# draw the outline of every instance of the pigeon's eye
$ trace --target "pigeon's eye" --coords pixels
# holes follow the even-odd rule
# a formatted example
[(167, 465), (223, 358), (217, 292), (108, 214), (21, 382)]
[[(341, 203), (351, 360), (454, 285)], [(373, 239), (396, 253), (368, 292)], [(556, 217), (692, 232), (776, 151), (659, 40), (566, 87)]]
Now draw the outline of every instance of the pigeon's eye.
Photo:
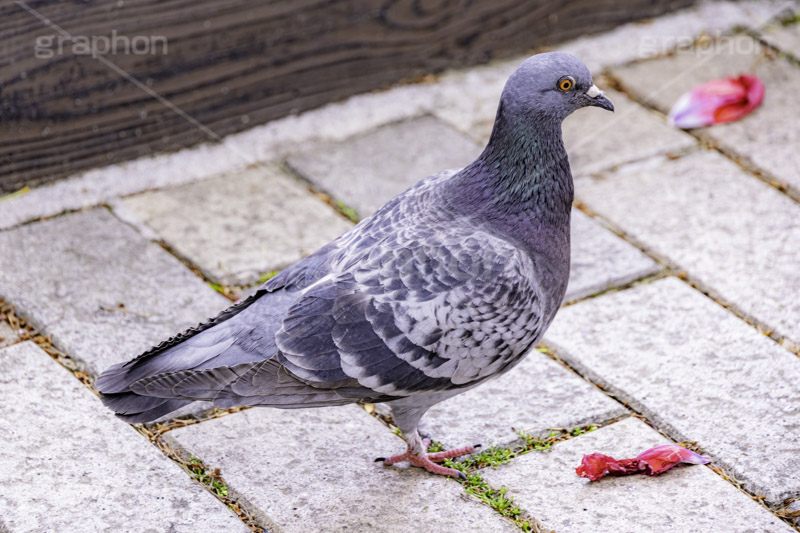
[(562, 91), (567, 91), (571, 89), (574, 85), (574, 80), (573, 78), (568, 76), (569, 77), (562, 78), (558, 83), (558, 88)]

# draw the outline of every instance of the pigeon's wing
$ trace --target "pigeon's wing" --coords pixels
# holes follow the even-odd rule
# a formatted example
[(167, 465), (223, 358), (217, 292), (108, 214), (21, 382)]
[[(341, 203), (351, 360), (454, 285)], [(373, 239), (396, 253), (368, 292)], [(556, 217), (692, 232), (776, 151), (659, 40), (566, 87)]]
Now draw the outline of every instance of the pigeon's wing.
[[(310, 391), (302, 392), (305, 386), (301, 381), (283, 379), (279, 384), (277, 376), (286, 377), (286, 373), (274, 359), (277, 350), (274, 337), (286, 312), (299, 295), (301, 290), (326, 274), (331, 251), (339, 250), (335, 241), (284, 271), (257, 289), (251, 296), (227, 309), (214, 318), (165, 341), (127, 362), (114, 365), (97, 377), (96, 386), (104, 403), (128, 422), (139, 422), (152, 420), (194, 400), (213, 400), (233, 382), (242, 377), (248, 379), (253, 375), (259, 375), (262, 381), (271, 375), (276, 385), (274, 395), (289, 403), (293, 394), (297, 403), (324, 403), (323, 395)], [(228, 406), (232, 405), (230, 398), (219, 402)]]
[(290, 307), (276, 338), (283, 364), (287, 370), (307, 383), (353, 383), (394, 398), (471, 386), (507, 368), (536, 340), (543, 329), (538, 291), (532, 280), (534, 267), (530, 258), (508, 242), (482, 231), (456, 232), (444, 238), (432, 233), (425, 240), (396, 238), (372, 247), (370, 254), (345, 272), (325, 278), (313, 285)]

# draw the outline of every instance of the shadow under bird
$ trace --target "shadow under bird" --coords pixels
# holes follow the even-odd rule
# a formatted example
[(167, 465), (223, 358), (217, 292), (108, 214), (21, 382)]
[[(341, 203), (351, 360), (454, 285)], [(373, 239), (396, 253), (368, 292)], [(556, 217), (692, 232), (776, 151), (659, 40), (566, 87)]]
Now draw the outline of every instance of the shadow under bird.
[(436, 464), (447, 458), (474, 452), (472, 446), (430, 454), (417, 430), (420, 419), (431, 406), (498, 376), (516, 366), (542, 337), (561, 305), (568, 282), (570, 254), (570, 212), (573, 199), (573, 183), (560, 125), (571, 112), (590, 105), (613, 111), (613, 105), (593, 83), (589, 69), (575, 57), (564, 53), (547, 53), (530, 57), (512, 74), (503, 91), (489, 143), (477, 159), (463, 169), (432, 175), (399, 195), (353, 229), (263, 284), (254, 294), (205, 323), (169, 339), (127, 363), (111, 366), (96, 380), (103, 402), (125, 421), (135, 424), (154, 420), (193, 401), (210, 401), (220, 408), (254, 405), (286, 409), (340, 405), (359, 402), (386, 402), (408, 445), (406, 453), (384, 459), (385, 465), (405, 461), (438, 474), (458, 476), (459, 472)]

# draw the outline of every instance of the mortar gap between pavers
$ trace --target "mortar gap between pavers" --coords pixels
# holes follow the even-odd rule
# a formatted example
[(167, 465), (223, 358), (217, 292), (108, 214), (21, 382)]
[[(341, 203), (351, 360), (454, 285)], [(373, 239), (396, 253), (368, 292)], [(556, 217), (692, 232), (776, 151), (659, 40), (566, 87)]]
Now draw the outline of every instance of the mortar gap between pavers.
[(166, 252), (175, 258), (185, 267), (204, 282), (212, 289), (220, 294), (232, 302), (236, 301), (235, 295), (231, 287), (216, 281), (198, 265), (194, 264), (190, 259), (181, 254), (166, 242), (162, 238), (151, 242), (158, 245)]
[(212, 282), (208, 283), (211, 288), (223, 294), (229, 294), (234, 301), (238, 302), (248, 297), (257, 291), (259, 287), (279, 274), (284, 268), (266, 270), (260, 273), (257, 279), (253, 281), (241, 284), (223, 285), (219, 285)]
[[(664, 158), (671, 160), (681, 159), (693, 154), (703, 148), (699, 142), (691, 146), (688, 146), (672, 151), (663, 152), (637, 157), (636, 156), (604, 168), (597, 169), (590, 172), (580, 173), (575, 176), (575, 179), (597, 177), (609, 173), (614, 173), (627, 166), (645, 162), (649, 160)], [(653, 111), (649, 108), (648, 111)]]
[[(211, 288), (229, 300), (235, 302), (233, 291), (227, 286), (221, 283), (217, 283), (211, 275), (203, 271), (203, 269), (189, 258), (180, 253), (162, 238), (159, 237), (155, 238), (147, 238), (147, 240), (158, 246), (181, 263), (185, 267), (204, 282)], [(138, 235), (142, 235), (142, 229), (126, 217), (118, 214), (112, 205), (108, 204), (102, 204), (115, 219), (132, 229)], [(141, 224), (155, 236), (158, 234), (143, 223)]]
[[(670, 273), (674, 274), (681, 271), (680, 267), (668, 258), (653, 251), (644, 243), (624, 231), (611, 220), (595, 211), (579, 198), (575, 198), (573, 202), (573, 206), (596, 222), (602, 227), (626, 242), (657, 263), (658, 266)], [(585, 179), (600, 179), (595, 177), (586, 177)]]
[(362, 217), (357, 211), (342, 200), (338, 199), (337, 195), (323, 187), (321, 187), (307, 178), (298, 170), (293, 167), (287, 157), (278, 163), (279, 168), (288, 175), (295, 180), (306, 187), (309, 193), (328, 206), (338, 215), (354, 223), (359, 223)]
[(59, 212), (23, 221), (7, 227), (0, 227), (0, 232), (11, 231), (21, 228), (21, 227), (30, 225), (71, 214), (95, 209), (104, 204), (98, 203), (90, 206), (86, 206), (78, 208), (64, 209)]
[(76, 360), (53, 344), (49, 336), (43, 334), (39, 325), (24, 315), (18, 314), (13, 303), (6, 302), (0, 295), (0, 313), (7, 315), (5, 321), (13, 327), (16, 323), (24, 333), (20, 334), (20, 339), (11, 345), (26, 341), (32, 341), (59, 364), (67, 370), (79, 381), (94, 394), (99, 395), (93, 386), (93, 381), (84, 364)]
[(743, 483), (736, 479), (732, 473), (726, 472), (723, 467), (715, 466), (713, 464), (704, 465), (721, 478), (732, 485), (747, 497), (753, 500), (779, 519), (794, 529), (800, 531), (800, 523), (795, 524), (793, 515), (789, 515), (784, 512), (786, 503), (792, 500), (792, 498), (787, 499), (784, 503), (778, 504), (774, 507), (770, 507), (765, 500), (765, 496), (752, 493), (743, 487)]
[[(782, 502), (774, 512), (777, 517), (787, 523), (797, 531), (800, 531), (800, 495), (789, 498)], [(791, 505), (793, 508), (789, 509)]]
[[(744, 28), (742, 32), (757, 41), (763, 46), (768, 48), (778, 55), (777, 57), (784, 59), (796, 66), (800, 67), (800, 57), (795, 56), (791, 51), (786, 51), (764, 38), (762, 33), (760, 33), (759, 29), (754, 30), (750, 28)], [(785, 24), (784, 21), (780, 21), (780, 25), (783, 27), (795, 24), (793, 21), (788, 24)], [(795, 17), (800, 16), (800, 14), (795, 14)]]
[(172, 430), (201, 423), (247, 410), (256, 406), (237, 406), (225, 409), (213, 408), (198, 415), (189, 414), (165, 420), (161, 422), (150, 422), (141, 425), (146, 429), (151, 440), (157, 439), (166, 433)]
[(686, 272), (680, 272), (676, 277), (744, 322), (753, 328), (759, 333), (769, 338), (783, 348), (800, 357), (800, 339), (796, 340), (775, 331), (775, 328), (746, 312), (737, 305), (726, 300), (712, 288), (706, 285)]
[(528, 512), (524, 510), (514, 503), (513, 497), (505, 496), (509, 489), (503, 485), (498, 490), (490, 485), (477, 473), (467, 474), (467, 481), (458, 481), (463, 487), (468, 498), (473, 498), (486, 505), (526, 533), (547, 533), (540, 522)]
[(211, 468), (199, 457), (193, 454), (168, 435), (164, 435), (151, 440), (160, 450), (166, 456), (181, 467), (185, 472), (233, 512), (252, 532), (261, 533), (280, 530), (275, 523), (262, 511), (254, 505), (244, 496), (226, 483), (219, 468)]
[(662, 268), (658, 273), (648, 274), (638, 278), (616, 286), (609, 287), (598, 292), (567, 301), (561, 307), (567, 307), (613, 293), (652, 283), (670, 276), (671, 273)]
[[(280, 273), (281, 269), (271, 269), (261, 273), (258, 279), (241, 285), (235, 284), (226, 284), (215, 279), (211, 274), (204, 271), (202, 267), (195, 263), (189, 258), (178, 251), (161, 237), (147, 240), (161, 247), (166, 252), (175, 258), (196, 276), (202, 280), (212, 289), (219, 293), (230, 301), (235, 303), (243, 292), (259, 285), (265, 282)], [(141, 234), (140, 228), (135, 224), (125, 218), (118, 215), (110, 205), (108, 208), (112, 214), (117, 220), (130, 227), (139, 234)]]

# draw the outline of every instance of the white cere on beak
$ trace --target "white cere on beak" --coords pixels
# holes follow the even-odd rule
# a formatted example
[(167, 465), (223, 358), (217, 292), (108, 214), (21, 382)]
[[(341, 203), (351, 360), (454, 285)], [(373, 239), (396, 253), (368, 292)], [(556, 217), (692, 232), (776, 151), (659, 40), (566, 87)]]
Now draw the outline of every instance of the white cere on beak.
[(600, 90), (597, 86), (593, 84), (586, 92), (586, 95), (592, 98), (603, 95), (604, 94), (602, 90)]

